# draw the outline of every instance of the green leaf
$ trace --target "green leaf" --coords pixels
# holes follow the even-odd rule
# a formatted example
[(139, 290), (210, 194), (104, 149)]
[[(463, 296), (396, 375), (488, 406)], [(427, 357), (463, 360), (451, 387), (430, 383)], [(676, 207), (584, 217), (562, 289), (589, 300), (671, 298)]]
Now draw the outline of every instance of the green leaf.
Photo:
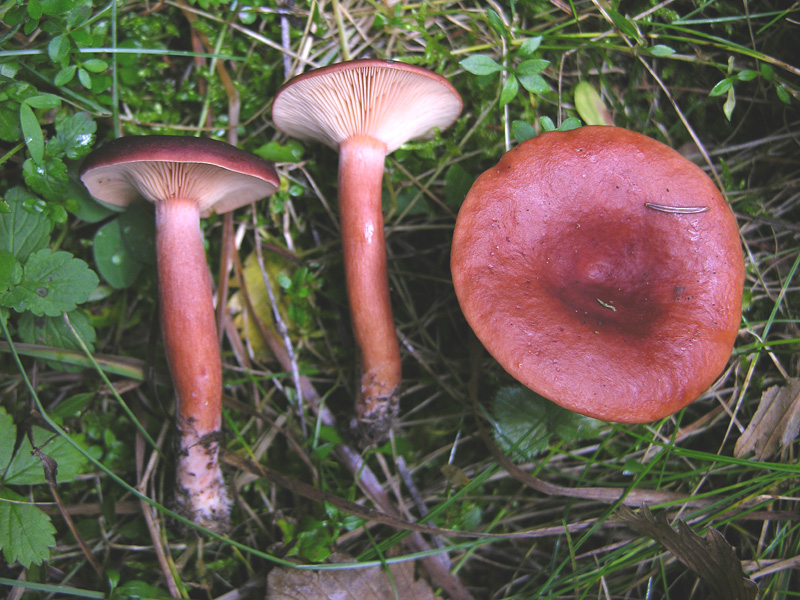
[(45, 211), (48, 217), (53, 223), (58, 224), (65, 224), (67, 219), (67, 213), (65, 208), (61, 204), (47, 203)]
[(66, 25), (68, 29), (73, 29), (80, 26), (91, 17), (92, 13), (91, 3), (75, 4), (71, 7), (67, 15)]
[(6, 472), (3, 478), (4, 483), (10, 485), (37, 485), (47, 483), (42, 466), (41, 460), (32, 454), (32, 446), (27, 436), (24, 436), (22, 441), (13, 458), (8, 465)]
[(542, 59), (530, 59), (522, 62), (516, 67), (515, 72), (518, 76), (523, 75), (533, 75), (541, 73), (546, 68), (550, 65), (550, 61)]
[[(248, 10), (246, 9), (244, 10), (240, 10), (237, 15), (242, 24), (247, 25), (252, 25), (256, 21), (258, 17), (258, 13), (252, 9)], [(380, 18), (379, 13), (377, 13), (375, 18)]]
[[(6, 409), (0, 406), (0, 474), (4, 472), (9, 464), (13, 455), (16, 438), (16, 427), (11, 416), (7, 413)], [(2, 475), (0, 475), (0, 481), (2, 480)]]
[(169, 600), (170, 596), (169, 593), (159, 588), (155, 587), (144, 581), (138, 580), (133, 580), (127, 582), (113, 590), (110, 600)]
[(114, 219), (99, 229), (95, 235), (93, 243), (94, 260), (100, 274), (114, 289), (124, 289), (130, 287), (136, 280), (143, 267), (142, 262), (138, 261), (127, 249), (124, 241), (119, 219)]
[(37, 118), (32, 109), (27, 103), (21, 103), (19, 109), (19, 115), (21, 130), (26, 144), (31, 156), (36, 163), (42, 163), (44, 155), (44, 139), (42, 131)]
[[(25, 343), (46, 345), (51, 347), (77, 350), (81, 350), (80, 345), (62, 316), (54, 317), (35, 317), (28, 312), (22, 315), (18, 324), (18, 332), (21, 339)], [(94, 343), (96, 339), (96, 334), (89, 315), (81, 309), (75, 309), (68, 314), (69, 319), (72, 326), (91, 352), (94, 350)], [(64, 365), (49, 360), (50, 365), (57, 365), (59, 369), (64, 370)]]
[(519, 88), (519, 84), (517, 78), (513, 74), (509, 74), (509, 76), (503, 87), (499, 101), (501, 107), (507, 105), (512, 100), (513, 100), (517, 93)]
[(18, 6), (13, 6), (7, 10), (3, 16), (3, 22), (7, 27), (12, 28), (17, 26), (26, 19), (26, 12), (23, 6), (17, 5)]
[(0, 139), (9, 142), (16, 142), (22, 133), (21, 131), (20, 120), (18, 110), (9, 110), (5, 108), (0, 104)]
[(634, 38), (637, 42), (641, 44), (642, 40), (639, 32), (634, 22), (629, 19), (618, 12), (608, 7), (606, 10), (615, 26), (624, 34)]
[(334, 427), (323, 425), (319, 427), (319, 438), (324, 441), (334, 444), (340, 444), (345, 443), (341, 435), (338, 430)]
[(120, 213), (112, 208), (99, 202), (92, 197), (84, 185), (70, 178), (68, 182), (66, 193), (67, 201), (65, 204), (69, 211), (80, 219), (89, 223), (96, 223), (105, 219), (112, 215)]
[(92, 78), (87, 70), (83, 68), (78, 68), (78, 77), (79, 81), (83, 87), (90, 90), (92, 86)]
[(522, 56), (532, 56), (536, 51), (539, 47), (542, 41), (542, 36), (537, 36), (532, 38), (527, 39), (519, 48), (518, 53)]
[(514, 453), (517, 460), (531, 460), (539, 453), (546, 449), (551, 438), (555, 436), (566, 442), (572, 442), (597, 437), (604, 426), (604, 422), (577, 414), (562, 408), (528, 389), (521, 386), (510, 386), (499, 389), (493, 402), (492, 411), (495, 421), (494, 433), (497, 444), (506, 451)]
[(713, 97), (720, 96), (728, 92), (728, 90), (732, 88), (733, 84), (733, 78), (725, 78), (717, 83), (708, 94)]
[(85, 29), (75, 29), (70, 32), (70, 36), (75, 43), (79, 48), (85, 48), (90, 46), (93, 42), (93, 38), (91, 34)]
[(105, 60), (99, 59), (90, 59), (83, 62), (82, 65), (86, 70), (92, 73), (101, 73), (107, 70), (109, 65)]
[(489, 8), (486, 12), (487, 19), (490, 25), (501, 37), (506, 38), (508, 34), (506, 25), (503, 21), (502, 17), (495, 11)]
[(539, 73), (549, 65), (549, 61), (537, 59), (534, 59), (525, 61), (518, 66), (515, 72), (521, 84), (527, 91), (537, 94), (541, 94), (549, 91), (550, 87), (544, 79)]
[(663, 45), (654, 45), (648, 49), (649, 53), (654, 56), (659, 57), (669, 56), (670, 55), (675, 54), (675, 50), (669, 46)]
[(40, 19), (42, 15), (42, 8), (41, 3), (37, 0), (29, 0), (27, 5), (27, 9), (28, 15), (31, 19), (36, 20)]
[(750, 81), (756, 78), (759, 74), (755, 71), (746, 69), (739, 72), (736, 76), (737, 79), (741, 81)]
[[(120, 67), (129, 66), (133, 66), (141, 59), (141, 55), (136, 53), (129, 53), (125, 52), (117, 56), (117, 63)], [(118, 48), (132, 49), (137, 48), (141, 48), (145, 45), (141, 41), (134, 39), (130, 39), (119, 42)]]
[(561, 125), (558, 127), (558, 131), (569, 131), (581, 127), (582, 125), (581, 121), (576, 117), (569, 117), (563, 121)]
[(33, 108), (45, 110), (51, 110), (60, 106), (61, 102), (60, 98), (53, 94), (48, 94), (39, 94), (25, 99), (23, 102)]
[(765, 79), (766, 81), (771, 82), (774, 78), (774, 71), (771, 66), (766, 63), (762, 63), (760, 67), (761, 74)]
[(26, 200), (37, 198), (22, 188), (17, 187), (9, 190), (4, 197), (11, 211), (6, 214), (0, 214), (0, 250), (5, 250), (11, 253), (23, 264), (31, 253), (47, 246), (52, 228), (52, 223), (42, 213), (31, 213), (22, 206)]
[(119, 216), (122, 238), (127, 252), (140, 262), (146, 265), (155, 266), (156, 260), (155, 237), (156, 239), (155, 224), (152, 208), (146, 203), (135, 203)]
[(52, 38), (48, 44), (48, 55), (53, 62), (57, 64), (61, 64), (68, 59), (71, 47), (71, 46), (68, 36), (61, 34), (63, 35), (58, 35)]
[[(89, 463), (85, 456), (77, 450), (65, 439), (54, 433), (39, 427), (32, 426), (33, 446), (28, 436), (24, 437), (14, 457), (11, 461), (4, 477), (3, 482), (8, 485), (37, 485), (47, 483), (47, 478), (40, 458), (33, 453), (34, 445), (44, 454), (55, 461), (57, 465), (57, 482), (62, 483), (72, 481), (79, 475), (85, 471)], [(84, 437), (80, 435), (75, 435), (71, 438), (80, 445), (84, 445)]]
[(67, 158), (75, 160), (83, 157), (91, 151), (95, 138), (96, 124), (87, 112), (79, 112), (57, 120), (55, 140), (58, 144), (57, 148), (65, 154)]
[(523, 87), (528, 91), (535, 94), (542, 94), (550, 90), (549, 84), (539, 75), (525, 75), (518, 78)]
[[(95, 398), (95, 392), (86, 392), (77, 394), (66, 399), (61, 402), (54, 408), (49, 411), (49, 416), (58, 423), (62, 423), (66, 419), (73, 419), (80, 418), (82, 414), (86, 411)], [(72, 319), (74, 325), (74, 320)]]
[(31, 159), (27, 159), (23, 164), (23, 174), (26, 184), (35, 192), (41, 195), (48, 200), (58, 202), (63, 200), (64, 189), (69, 179), (66, 166), (60, 158), (54, 157), (38, 163)]
[(85, 262), (64, 251), (55, 251), (45, 248), (30, 255), (24, 266), (24, 272), (22, 282), (0, 297), (0, 304), (14, 309), (18, 312), (29, 310), (38, 316), (57, 316), (61, 313), (74, 310), (78, 304), (85, 302), (98, 283), (98, 278)]
[(474, 181), (474, 177), (469, 173), (459, 164), (455, 163), (449, 167), (445, 174), (444, 183), (444, 199), (447, 206), (453, 209), (458, 209), (462, 204)]
[(275, 276), (280, 287), (286, 290), (290, 289), (292, 285), (292, 279), (283, 273), (279, 273)]
[(285, 144), (281, 144), (275, 141), (271, 141), (254, 150), (254, 154), (266, 160), (273, 162), (283, 162), (290, 163), (299, 162), (302, 158), (304, 149), (301, 143), (296, 140), (290, 140)]
[(56, 86), (61, 86), (65, 85), (71, 81), (74, 77), (77, 69), (77, 65), (68, 65), (57, 72), (54, 78), (54, 82)]
[(511, 129), (517, 143), (521, 143), (530, 139), (534, 138), (537, 134), (533, 126), (526, 122), (521, 120), (516, 120), (512, 122)]
[(3, 293), (12, 287), (16, 285), (21, 281), (23, 272), (21, 264), (13, 254), (9, 251), (0, 249), (0, 293)]
[(565, 442), (573, 442), (582, 440), (591, 439), (598, 437), (605, 426), (605, 422), (564, 409), (554, 404), (549, 407), (549, 413), (548, 420), (550, 430), (559, 438)]
[(548, 132), (555, 131), (556, 129), (555, 125), (552, 119), (546, 116), (542, 116), (539, 121), (541, 127), (543, 131)]
[(0, 488), (0, 546), (6, 561), (10, 565), (17, 562), (27, 569), (32, 564), (40, 564), (49, 558), (49, 548), (55, 545), (55, 535), (56, 530), (48, 516), (25, 498), (8, 489)]
[(485, 55), (474, 55), (462, 60), (459, 63), (464, 69), (473, 74), (478, 75), (487, 75), (499, 72), (504, 68), (490, 57)]
[(75, 0), (41, 0), (41, 4), (44, 14), (50, 16), (58, 16), (68, 12), (75, 4)]
[(511, 452), (516, 460), (530, 460), (536, 455), (546, 449), (551, 435), (547, 428), (547, 405), (535, 393), (521, 386), (503, 387), (496, 393), (492, 408), (492, 413), (495, 420), (494, 435), (496, 443), (506, 452)]
[(318, 525), (313, 526), (307, 531), (300, 532), (297, 536), (297, 543), (296, 547), (298, 556), (309, 561), (318, 563), (323, 561), (331, 555), (331, 546), (334, 541), (324, 522), (318, 522)]
[(23, 32), (25, 36), (31, 36), (35, 30), (39, 27), (39, 19), (29, 19), (24, 22), (23, 28)]
[(776, 85), (775, 87), (777, 95), (780, 101), (788, 105), (791, 103), (791, 97), (789, 93), (783, 85)]

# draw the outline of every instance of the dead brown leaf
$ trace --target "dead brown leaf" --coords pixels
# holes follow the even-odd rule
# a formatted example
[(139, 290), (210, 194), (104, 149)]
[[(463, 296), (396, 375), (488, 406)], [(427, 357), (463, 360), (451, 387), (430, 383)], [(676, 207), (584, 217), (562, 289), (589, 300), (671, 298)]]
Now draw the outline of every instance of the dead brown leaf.
[[(390, 565), (388, 569), (391, 577), (383, 567), (354, 568), (350, 569), (318, 571), (274, 568), (269, 574), (267, 580), (267, 600), (389, 600), (393, 598), (404, 600), (437, 600), (427, 582), (423, 580), (414, 580), (414, 563), (409, 561)], [(341, 563), (353, 562), (346, 557), (335, 555), (332, 562)]]
[(750, 423), (735, 445), (734, 454), (737, 458), (741, 458), (754, 451), (756, 460), (764, 460), (777, 453), (785, 446), (793, 442), (800, 431), (800, 378), (790, 378), (785, 386), (772, 386), (763, 393), (759, 406)]
[(634, 531), (660, 543), (705, 583), (715, 600), (756, 600), (758, 593), (757, 584), (745, 576), (741, 563), (733, 548), (717, 530), (709, 527), (705, 538), (700, 537), (682, 520), (677, 520), (677, 531), (670, 526), (664, 512), (654, 515), (643, 505), (638, 515), (630, 509), (622, 505), (617, 512), (617, 519)]

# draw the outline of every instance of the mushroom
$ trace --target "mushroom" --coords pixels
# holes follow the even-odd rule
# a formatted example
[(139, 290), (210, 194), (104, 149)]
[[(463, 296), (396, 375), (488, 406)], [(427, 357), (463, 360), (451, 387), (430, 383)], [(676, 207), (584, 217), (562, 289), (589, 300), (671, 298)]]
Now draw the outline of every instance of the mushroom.
[(319, 141), (339, 151), (338, 196), (346, 282), (355, 341), (360, 351), (361, 369), (360, 387), (356, 400), (356, 420), (366, 440), (381, 440), (391, 427), (398, 410), (398, 390), (401, 380), (401, 361), (389, 296), (381, 194), (385, 157), (407, 141), (430, 135), (435, 128), (444, 129), (454, 122), (462, 109), (461, 97), (444, 77), (422, 68), (398, 62), (368, 59), (336, 64), (302, 74), (285, 83), (274, 99), (272, 114), (276, 127), (295, 138)]
[(635, 423), (652, 421), (674, 413), (698, 398), (714, 381), (728, 361), (740, 323), (744, 265), (736, 221), (726, 201), (701, 169), (667, 146), (641, 134), (614, 127), (592, 126), (565, 132), (546, 133), (517, 146), (477, 179), (458, 214), (452, 247), (451, 268), (456, 293), (465, 318), (490, 354), (518, 381), (565, 408), (602, 420)]
[(229, 526), (230, 501), (219, 466), (218, 455), (221, 425), (222, 369), (212, 296), (212, 284), (206, 259), (200, 220), (212, 212), (223, 213), (255, 201), (274, 192), (279, 184), (278, 175), (271, 164), (225, 143), (207, 139), (167, 136), (134, 136), (116, 139), (93, 151), (83, 163), (80, 176), (90, 193), (105, 203), (121, 206), (143, 199), (155, 203), (157, 260), (162, 334), (177, 401), (177, 423), (180, 434), (176, 498), (179, 510), (193, 521), (213, 531), (224, 532)]

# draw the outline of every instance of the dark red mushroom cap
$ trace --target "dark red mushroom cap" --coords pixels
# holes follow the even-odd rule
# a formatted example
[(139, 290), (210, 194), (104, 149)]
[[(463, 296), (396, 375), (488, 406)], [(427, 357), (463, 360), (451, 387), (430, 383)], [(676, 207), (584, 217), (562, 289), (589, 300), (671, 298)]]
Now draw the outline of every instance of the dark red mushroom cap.
[(459, 213), (453, 241), (451, 265), (456, 294), (469, 324), (494, 358), (520, 382), (567, 409), (607, 421), (646, 422), (668, 416), (695, 400), (714, 382), (729, 358), (740, 323), (744, 265), (736, 220), (722, 196), (702, 170), (669, 147), (643, 135), (614, 127), (598, 126), (545, 134), (518, 145), (476, 180)]
[(462, 102), (459, 94), (447, 79), (426, 69), (400, 62), (370, 59), (339, 63), (304, 73), (285, 83), (275, 97), (272, 111), (274, 124), (287, 134), (299, 139), (319, 141), (335, 149), (345, 140), (354, 136), (364, 136), (383, 141), (389, 154), (405, 142), (430, 135), (434, 128), (444, 129), (452, 124), (461, 112)]
[(253, 202), (273, 193), (279, 185), (279, 177), (272, 164), (224, 142), (203, 138), (151, 135), (118, 138), (93, 151), (82, 164), (80, 177), (93, 196), (106, 203), (122, 206), (140, 198), (158, 202), (174, 198), (191, 199), (198, 203), (201, 215), (206, 216), (212, 212), (223, 213)]

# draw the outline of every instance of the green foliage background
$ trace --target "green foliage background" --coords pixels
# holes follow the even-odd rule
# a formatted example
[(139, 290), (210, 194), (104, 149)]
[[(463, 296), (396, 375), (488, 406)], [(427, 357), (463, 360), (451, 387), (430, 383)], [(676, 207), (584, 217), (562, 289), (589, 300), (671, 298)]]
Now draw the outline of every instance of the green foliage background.
[[(448, 77), (464, 97), (464, 112), (454, 126), (428, 140), (409, 143), (387, 158), (384, 193), (393, 303), (404, 354), (403, 416), (392, 441), (363, 455), (386, 489), (401, 496), (408, 520), (430, 519), (438, 527), (503, 534), (561, 527), (557, 533), (490, 540), (444, 539), (454, 570), (476, 598), (703, 598), (697, 579), (661, 547), (613, 524), (615, 503), (537, 493), (498, 467), (476, 429), (476, 419), (490, 422), (500, 445), (528, 472), (559, 486), (652, 492), (651, 509), (686, 519), (698, 533), (713, 525), (726, 536), (765, 598), (798, 597), (797, 443), (763, 463), (733, 456), (733, 445), (768, 387), (798, 376), (797, 236), (800, 118), (799, 7), (783, 2), (524, 0), (508, 2), (230, 1), (96, 2), (89, 0), (6, 0), (0, 3), (0, 315), (5, 341), (0, 349), (0, 548), (0, 589), (25, 581), (31, 596), (142, 597), (263, 597), (265, 574), (277, 560), (313, 564), (342, 548), (364, 563), (406, 550), (391, 527), (364, 528), (362, 519), (231, 468), (225, 473), (236, 495), (235, 528), (227, 541), (181, 530), (171, 516), (171, 392), (157, 325), (151, 213), (145, 208), (118, 213), (96, 204), (76, 178), (82, 157), (103, 142), (123, 134), (203, 135), (228, 141), (279, 164), (281, 191), (229, 220), (214, 216), (204, 221), (210, 266), (224, 297), (225, 426), (227, 450), (274, 467), (335, 497), (370, 502), (333, 451), (348, 435), (317, 423), (308, 408), (299, 419), (296, 383), (248, 329), (235, 267), (220, 271), (223, 248), (235, 246), (238, 259), (273, 279), (298, 369), (345, 424), (353, 392), (354, 349), (350, 338), (335, 211), (337, 157), (327, 149), (286, 139), (270, 123), (270, 101), (286, 78), (307, 68), (370, 55), (425, 66)], [(730, 200), (741, 228), (748, 272), (742, 330), (728, 370), (704, 397), (674, 417), (646, 426), (591, 425), (582, 436), (563, 435), (563, 420), (548, 409), (521, 411), (547, 433), (535, 448), (527, 448), (514, 403), (529, 400), (475, 342), (458, 309), (449, 276), (449, 242), (458, 208), (476, 175), (493, 166), (510, 147), (543, 131), (570, 128), (592, 117), (578, 112), (572, 90), (580, 81), (592, 84), (617, 125), (639, 131), (679, 149), (713, 176)], [(59, 510), (35, 447), (58, 463), (56, 487), (75, 529)], [(100, 577), (78, 546), (77, 533), (102, 567)], [(260, 269), (252, 257), (258, 247), (268, 257)], [(155, 507), (153, 523), (141, 518), (146, 505)], [(663, 501), (662, 491), (674, 492), (686, 501)]]

